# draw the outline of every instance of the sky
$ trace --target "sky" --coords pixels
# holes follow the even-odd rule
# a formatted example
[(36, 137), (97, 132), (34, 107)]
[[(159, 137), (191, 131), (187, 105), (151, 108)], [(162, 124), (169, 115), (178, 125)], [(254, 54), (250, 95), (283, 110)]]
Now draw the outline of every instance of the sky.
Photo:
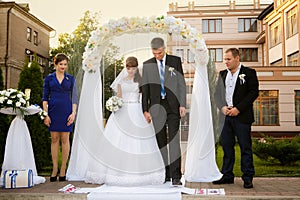
[[(79, 19), (83, 17), (84, 12), (88, 10), (93, 13), (98, 12), (100, 13), (100, 24), (105, 24), (111, 19), (116, 19), (124, 17), (133, 17), (137, 16), (141, 17), (143, 16), (148, 17), (166, 15), (169, 8), (169, 3), (178, 2), (179, 7), (187, 5), (189, 1), (192, 2), (192, 0), (176, 0), (178, 1), (170, 0), (45, 0), (15, 0), (16, 3), (29, 3), (30, 13), (32, 14), (57, 31), (50, 34), (50, 46), (53, 47), (57, 46), (57, 39), (59, 34), (64, 33), (71, 33), (75, 30), (79, 23)], [(229, 0), (194, 0), (195, 5), (205, 5), (228, 4)], [(253, 3), (253, 0), (236, 0), (237, 4)], [(274, 2), (271, 0), (262, 0), (260, 1), (269, 3)], [(2, 0), (5, 1), (14, 1), (12, 0)]]

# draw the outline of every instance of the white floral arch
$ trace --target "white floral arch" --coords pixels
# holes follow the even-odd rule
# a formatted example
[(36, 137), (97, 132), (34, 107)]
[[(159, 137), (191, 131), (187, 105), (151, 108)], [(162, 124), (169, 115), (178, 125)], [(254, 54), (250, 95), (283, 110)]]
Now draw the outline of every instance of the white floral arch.
[[(181, 19), (170, 16), (165, 17), (160, 17), (142, 18), (136, 17), (128, 18), (124, 17), (117, 20), (111, 20), (92, 33), (86, 46), (83, 56), (83, 60), (82, 67), (85, 72), (84, 74), (80, 100), (78, 108), (78, 113), (69, 166), (67, 176), (69, 180), (85, 180), (85, 172), (89, 170), (89, 162), (94, 159), (97, 160), (95, 156), (101, 154), (101, 151), (97, 145), (90, 145), (90, 141), (97, 141), (101, 140), (101, 134), (104, 129), (103, 127), (102, 104), (101, 100), (102, 92), (100, 70), (101, 59), (107, 48), (110, 40), (114, 37), (124, 34), (147, 33), (153, 32), (167, 34), (177, 35), (181, 36), (183, 40), (189, 44), (191, 50), (195, 55), (195, 73), (191, 104), (188, 146), (185, 169), (185, 178), (189, 181), (196, 179), (202, 181), (213, 181), (207, 179), (207, 174), (213, 174), (216, 180), (219, 176), (219, 172), (215, 162), (214, 138), (209, 89), (207, 70), (207, 64), (209, 58), (207, 48), (203, 39), (197, 29), (192, 27), (187, 23)], [(199, 170), (204, 162), (210, 164), (209, 171)], [(82, 160), (84, 157), (86, 161)]]
[(113, 37), (121, 35), (127, 33), (147, 33), (151, 32), (164, 33), (175, 35), (181, 35), (183, 40), (189, 44), (190, 48), (193, 52), (197, 56), (195, 60), (197, 62), (196, 65), (206, 66), (208, 59), (208, 55), (206, 46), (204, 40), (201, 36), (197, 29), (194, 28), (180, 18), (176, 18), (172, 16), (166, 16), (168, 17), (161, 16), (163, 17), (140, 18), (136, 17), (128, 18), (124, 17), (120, 19), (116, 20), (110, 20), (109, 23), (105, 24), (97, 30), (93, 31), (84, 52), (83, 57), (83, 69), (86, 71), (91, 71), (100, 66), (101, 56), (104, 52), (109, 40)]

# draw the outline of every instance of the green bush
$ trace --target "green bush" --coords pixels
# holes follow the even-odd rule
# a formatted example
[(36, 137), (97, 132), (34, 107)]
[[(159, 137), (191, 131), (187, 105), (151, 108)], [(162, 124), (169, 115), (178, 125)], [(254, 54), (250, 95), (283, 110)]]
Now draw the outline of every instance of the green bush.
[[(35, 159), (36, 167), (39, 172), (51, 164), (51, 148), (50, 150), (51, 143), (50, 134), (47, 128), (43, 123), (39, 116), (37, 115), (25, 116), (25, 120), (27, 124), (31, 137), (34, 154)], [(26, 88), (31, 89), (30, 98), (29, 100), (30, 104), (37, 104), (42, 107), (43, 80), (42, 73), (39, 64), (34, 60), (29, 67), (27, 62), (26, 62), (21, 72), (19, 81), (18, 86), (19, 90), (24, 92)]]
[[(11, 116), (5, 114), (1, 114), (0, 112), (0, 145), (0, 167), (4, 158), (5, 145), (6, 141), (7, 133), (9, 128), (9, 124)], [(0, 67), (0, 90), (2, 90), (4, 89), (3, 78), (1, 66)]]
[(292, 139), (277, 139), (277, 140), (271, 137), (267, 137), (266, 139), (262, 138), (258, 140), (254, 140), (253, 145), (253, 153), (259, 158), (263, 160), (270, 161), (279, 161), (281, 165), (292, 165), (298, 161), (300, 160), (300, 134)]

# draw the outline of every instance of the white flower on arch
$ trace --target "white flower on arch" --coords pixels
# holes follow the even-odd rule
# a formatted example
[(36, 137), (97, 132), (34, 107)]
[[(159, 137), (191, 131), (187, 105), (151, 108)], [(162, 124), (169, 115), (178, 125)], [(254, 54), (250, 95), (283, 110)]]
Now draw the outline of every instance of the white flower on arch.
[(94, 72), (97, 67), (99, 67), (102, 56), (105, 51), (109, 41), (112, 37), (120, 35), (127, 33), (146, 33), (151, 32), (164, 33), (176, 35), (180, 35), (185, 42), (189, 43), (191, 51), (195, 54), (195, 58), (196, 66), (206, 66), (208, 59), (208, 52), (204, 40), (201, 36), (197, 29), (194, 28), (180, 18), (176, 18), (172, 16), (166, 16), (168, 17), (161, 16), (163, 17), (152, 17), (148, 18), (142, 17), (134, 17), (128, 18), (124, 17), (120, 19), (116, 20), (110, 20), (110, 21), (91, 33), (91, 36), (85, 48), (85, 51), (83, 55), (83, 63), (82, 67), (85, 71)]

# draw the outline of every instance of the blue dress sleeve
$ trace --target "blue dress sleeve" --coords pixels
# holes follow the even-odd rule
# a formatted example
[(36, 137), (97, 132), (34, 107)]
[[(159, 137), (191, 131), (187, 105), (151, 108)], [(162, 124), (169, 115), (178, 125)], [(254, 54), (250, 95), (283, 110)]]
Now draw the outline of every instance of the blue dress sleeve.
[(50, 81), (49, 76), (47, 76), (47, 78), (46, 76), (44, 80), (43, 91), (43, 96), (42, 100), (44, 101), (48, 101), (49, 99), (50, 92), (49, 83), (49, 79)]
[(72, 104), (77, 104), (78, 106), (78, 94), (76, 86), (76, 80), (73, 76), (73, 82), (72, 86), (73, 84), (72, 88), (73, 86), (72, 91)]

